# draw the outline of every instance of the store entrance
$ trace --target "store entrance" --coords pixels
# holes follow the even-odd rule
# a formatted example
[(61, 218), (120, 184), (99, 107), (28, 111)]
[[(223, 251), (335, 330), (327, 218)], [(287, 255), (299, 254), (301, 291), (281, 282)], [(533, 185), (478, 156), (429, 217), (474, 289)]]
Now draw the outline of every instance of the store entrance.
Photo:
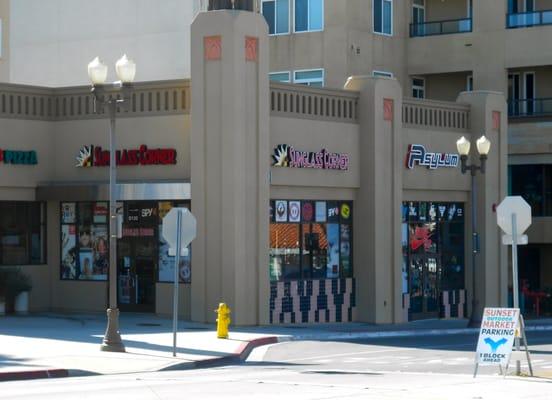
[(410, 261), (410, 269), (409, 273), (410, 281), (410, 319), (415, 320), (433, 318), (439, 318), (439, 292), (440, 294), (439, 282), (440, 258), (436, 255), (412, 255)]
[(122, 230), (122, 237), (118, 241), (117, 252), (118, 264), (118, 303), (121, 311), (144, 312), (155, 312), (155, 290), (156, 274), (158, 267), (158, 244), (157, 207), (155, 203), (141, 202), (125, 204), (124, 219)]

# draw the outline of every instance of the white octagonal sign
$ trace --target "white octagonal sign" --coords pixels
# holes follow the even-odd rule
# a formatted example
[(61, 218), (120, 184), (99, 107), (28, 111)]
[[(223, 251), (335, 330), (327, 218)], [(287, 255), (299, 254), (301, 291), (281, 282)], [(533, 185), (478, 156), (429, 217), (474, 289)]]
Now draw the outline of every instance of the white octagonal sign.
[(180, 211), (182, 215), (181, 224), (181, 251), (187, 247), (196, 236), (196, 220), (192, 213), (187, 208), (181, 207), (176, 207), (171, 209), (163, 219), (162, 234), (164, 238), (170, 246), (171, 249), (175, 249), (176, 254), (177, 238), (177, 215)]
[(531, 206), (520, 196), (508, 196), (500, 203), (496, 210), (497, 216), (497, 222), (500, 228), (508, 235), (512, 235), (512, 214), (516, 214), (516, 232), (518, 236), (523, 234), (527, 228), (531, 225)]

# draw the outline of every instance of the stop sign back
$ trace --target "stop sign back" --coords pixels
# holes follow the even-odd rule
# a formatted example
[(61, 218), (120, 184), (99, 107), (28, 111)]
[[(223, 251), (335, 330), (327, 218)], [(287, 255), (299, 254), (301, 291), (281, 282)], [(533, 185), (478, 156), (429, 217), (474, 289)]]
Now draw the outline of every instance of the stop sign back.
[(516, 231), (517, 235), (522, 235), (531, 224), (531, 206), (520, 196), (507, 196), (499, 205), (496, 210), (497, 214), (497, 223), (502, 230), (507, 234), (512, 235), (513, 230), (512, 227), (512, 214), (516, 214)]

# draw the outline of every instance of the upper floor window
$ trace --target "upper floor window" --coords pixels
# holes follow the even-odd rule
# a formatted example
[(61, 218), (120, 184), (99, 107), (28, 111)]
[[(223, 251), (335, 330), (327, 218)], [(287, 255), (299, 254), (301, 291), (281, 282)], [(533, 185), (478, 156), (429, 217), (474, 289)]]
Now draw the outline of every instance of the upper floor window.
[(425, 80), (422, 78), (412, 78), (412, 96), (413, 98), (424, 99), (425, 97)]
[(467, 78), (467, 82), (466, 91), (470, 92), (473, 91), (473, 75), (468, 75)]
[(295, 32), (319, 31), (323, 30), (324, 22), (324, 0), (295, 0)]
[(294, 71), (294, 83), (301, 84), (309, 86), (320, 87), (324, 86), (324, 69), (317, 69), (315, 70), (302, 70)]
[(284, 72), (277, 72), (269, 73), (269, 80), (278, 82), (289, 83), (290, 81), (290, 74), (289, 70)]
[(290, 31), (289, 26), (290, 14), (289, 10), (290, 10), (289, 6), (290, 0), (264, 0), (262, 3), (262, 13), (266, 20), (269, 28), (269, 35), (282, 34), (288, 34)]
[(388, 35), (392, 35), (393, 29), (393, 0), (373, 0), (373, 10), (374, 32), (383, 34)]

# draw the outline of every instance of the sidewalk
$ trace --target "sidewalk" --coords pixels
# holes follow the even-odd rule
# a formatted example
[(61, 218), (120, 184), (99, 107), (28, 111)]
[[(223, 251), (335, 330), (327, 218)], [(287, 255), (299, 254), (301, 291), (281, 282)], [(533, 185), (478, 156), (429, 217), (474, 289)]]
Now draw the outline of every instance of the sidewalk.
[[(126, 347), (126, 353), (100, 352), (100, 348), (106, 325), (106, 315), (75, 315), (41, 314), (26, 316), (0, 317), (0, 381), (7, 380), (75, 376), (93, 374), (113, 374), (199, 368), (238, 362), (246, 359), (253, 348), (268, 344), (292, 340), (346, 340), (389, 337), (440, 335), (477, 332), (477, 329), (467, 329), (467, 320), (445, 320), (422, 321), (397, 325), (376, 325), (360, 323), (311, 325), (305, 326), (231, 327), (229, 339), (216, 339), (216, 326), (180, 321), (177, 339), (177, 357), (172, 357), (172, 320), (148, 314), (125, 314), (121, 316), (120, 323), (123, 341)], [(528, 330), (552, 330), (552, 321), (528, 322)]]

